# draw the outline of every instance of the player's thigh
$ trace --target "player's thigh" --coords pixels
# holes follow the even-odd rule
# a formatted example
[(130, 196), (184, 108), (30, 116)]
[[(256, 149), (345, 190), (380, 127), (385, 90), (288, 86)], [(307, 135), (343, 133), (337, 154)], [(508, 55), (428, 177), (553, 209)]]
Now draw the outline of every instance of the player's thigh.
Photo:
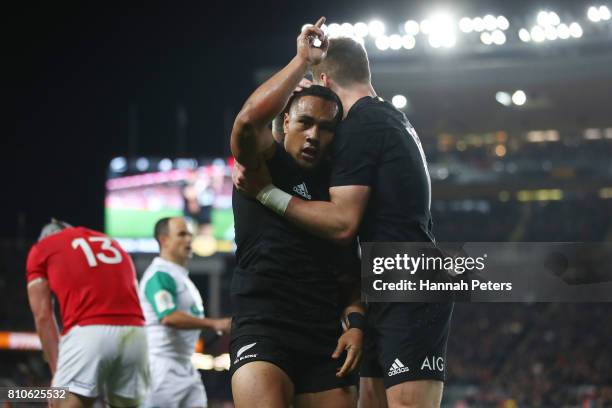
[(293, 384), (287, 374), (279, 367), (274, 364), (264, 361), (253, 361), (239, 367), (234, 373), (231, 380), (233, 399), (236, 408), (282, 408), (289, 407), (293, 398)]
[(358, 392), (356, 386), (347, 386), (349, 387), (337, 388), (315, 393), (304, 393), (295, 396), (294, 403), (294, 408), (314, 408), (323, 407), (346, 408), (353, 408), (357, 407)]
[(388, 388), (386, 392), (387, 396), (387, 400), (390, 408), (439, 408), (441, 403), (443, 388), (443, 382), (435, 380), (420, 380), (418, 381), (412, 381), (398, 384)]
[(116, 326), (108, 328), (114, 332), (109, 338), (114, 338), (117, 344), (116, 359), (112, 367), (108, 372), (105, 380), (107, 399), (110, 405), (120, 408), (138, 406), (144, 397), (149, 381), (148, 349), (145, 329), (141, 327), (129, 326)]
[(387, 402), (386, 391), (382, 378), (383, 377), (374, 378), (376, 377), (360, 377), (359, 398), (359, 408), (388, 408)]
[(88, 408), (92, 407), (96, 399), (97, 398), (90, 398), (82, 396), (69, 392), (67, 398), (54, 400), (50, 405), (54, 408)]

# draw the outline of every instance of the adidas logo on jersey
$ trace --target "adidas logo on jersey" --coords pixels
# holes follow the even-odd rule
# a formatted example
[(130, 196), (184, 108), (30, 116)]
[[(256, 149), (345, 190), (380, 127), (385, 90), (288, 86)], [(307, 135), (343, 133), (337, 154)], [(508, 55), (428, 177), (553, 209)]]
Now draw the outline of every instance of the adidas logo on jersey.
[(409, 371), (409, 368), (404, 366), (404, 365), (400, 360), (396, 358), (393, 363), (389, 370), (388, 375), (389, 376), (394, 376), (394, 375)]
[(309, 200), (312, 198), (307, 189), (306, 185), (303, 181), (302, 183), (293, 187), (293, 191), (300, 195), (301, 196)]

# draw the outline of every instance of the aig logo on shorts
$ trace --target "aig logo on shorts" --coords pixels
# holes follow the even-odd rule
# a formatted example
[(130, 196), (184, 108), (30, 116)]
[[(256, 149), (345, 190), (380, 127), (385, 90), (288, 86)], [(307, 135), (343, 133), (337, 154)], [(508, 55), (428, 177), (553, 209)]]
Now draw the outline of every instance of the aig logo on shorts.
[(443, 357), (435, 356), (429, 356), (424, 359), (421, 366), (421, 370), (427, 369), (430, 371), (443, 371), (444, 369), (444, 359)]
[(233, 363), (234, 364), (240, 363), (239, 362), (249, 358), (253, 358), (257, 357), (257, 353), (253, 354), (242, 355), (242, 354), (256, 345), (256, 342), (252, 343), (244, 346), (239, 349), (236, 355), (236, 358)]

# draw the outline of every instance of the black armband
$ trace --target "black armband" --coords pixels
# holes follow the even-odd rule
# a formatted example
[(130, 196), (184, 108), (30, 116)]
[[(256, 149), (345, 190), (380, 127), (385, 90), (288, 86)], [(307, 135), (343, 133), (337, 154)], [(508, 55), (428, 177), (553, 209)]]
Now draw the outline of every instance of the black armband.
[(363, 314), (356, 312), (352, 312), (347, 315), (348, 327), (348, 329), (356, 328), (361, 330), (365, 330), (366, 322), (365, 317)]

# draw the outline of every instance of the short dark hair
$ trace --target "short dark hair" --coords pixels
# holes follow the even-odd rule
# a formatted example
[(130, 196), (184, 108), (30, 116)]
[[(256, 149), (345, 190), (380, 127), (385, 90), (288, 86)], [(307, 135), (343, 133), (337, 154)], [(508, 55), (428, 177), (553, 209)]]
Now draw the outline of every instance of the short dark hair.
[(342, 120), (343, 114), (343, 108), (342, 103), (339, 98), (337, 94), (330, 89), (326, 87), (318, 85), (313, 85), (303, 88), (302, 90), (293, 94), (290, 98), (283, 113), (289, 112), (293, 104), (301, 98), (305, 96), (314, 96), (322, 98), (322, 99), (334, 102), (337, 106), (338, 110), (334, 119), (335, 124), (337, 124)]
[(154, 227), (154, 237), (160, 246), (161, 249), (160, 235), (168, 235), (169, 233), (169, 221), (174, 217), (166, 217), (159, 219), (156, 223)]
[(313, 66), (312, 71), (314, 80), (319, 80), (321, 72), (327, 74), (330, 78), (341, 86), (349, 86), (356, 83), (362, 84), (371, 82), (371, 75), (367, 53), (363, 45), (351, 38), (345, 37), (329, 39), (329, 46), (326, 57), (317, 65)]

